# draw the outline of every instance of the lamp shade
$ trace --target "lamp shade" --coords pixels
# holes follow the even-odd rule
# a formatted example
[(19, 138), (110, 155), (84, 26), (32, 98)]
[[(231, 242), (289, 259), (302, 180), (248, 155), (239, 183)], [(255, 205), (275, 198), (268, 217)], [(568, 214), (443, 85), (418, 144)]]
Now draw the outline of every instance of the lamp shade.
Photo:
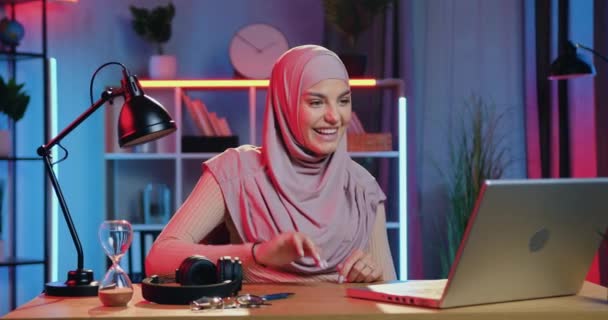
[(120, 112), (118, 123), (118, 137), (120, 147), (129, 147), (155, 140), (174, 132), (176, 129), (176, 125), (164, 107), (158, 102), (149, 96), (143, 95), (133, 96), (129, 98), (128, 96)]
[(125, 101), (120, 112), (118, 123), (118, 134), (119, 146), (122, 148), (129, 147), (155, 140), (174, 132), (176, 129), (176, 124), (167, 111), (158, 101), (146, 95), (140, 85), (136, 76), (130, 75), (126, 69), (123, 69), (123, 77), (121, 84), (124, 91)]
[(561, 55), (551, 64), (550, 71), (548, 78), (551, 80), (558, 80), (584, 76), (592, 76), (596, 74), (595, 68), (592, 63), (588, 62), (584, 57), (578, 54), (575, 46), (570, 42), (568, 42), (565, 53)]

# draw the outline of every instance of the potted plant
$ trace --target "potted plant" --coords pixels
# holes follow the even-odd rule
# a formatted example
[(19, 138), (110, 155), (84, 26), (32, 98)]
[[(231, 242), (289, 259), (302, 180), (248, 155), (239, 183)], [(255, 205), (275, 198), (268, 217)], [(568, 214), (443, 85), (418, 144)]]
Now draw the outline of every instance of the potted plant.
[[(0, 112), (4, 113), (10, 119), (14, 122), (19, 121), (24, 115), (30, 100), (30, 96), (23, 91), (24, 83), (18, 84), (14, 78), (12, 78), (6, 81), (0, 75)], [(11, 152), (10, 132), (7, 130), (0, 130), (0, 156), (9, 156)]]
[(158, 79), (162, 78), (167, 79), (175, 78), (177, 69), (176, 56), (164, 54), (164, 44), (170, 40), (172, 33), (172, 21), (175, 15), (175, 7), (171, 2), (164, 6), (159, 6), (152, 9), (140, 8), (133, 6), (129, 6), (132, 17), (132, 26), (135, 32), (145, 40), (152, 43), (156, 46), (156, 54), (151, 56), (149, 62), (149, 74), (150, 78)]
[(330, 24), (344, 37), (347, 48), (338, 54), (346, 66), (350, 76), (360, 76), (364, 74), (367, 60), (366, 55), (356, 51), (357, 43), (362, 33), (370, 27), (379, 13), (384, 12), (386, 8), (394, 2), (394, 0), (323, 0), (323, 8), (326, 21)]
[(452, 126), (456, 129), (450, 134), (449, 147), (449, 162), (451, 166), (448, 172), (442, 172), (446, 180), (450, 209), (444, 218), (443, 225), (435, 220), (437, 228), (445, 227), (444, 232), (437, 232), (445, 237), (440, 240), (442, 244), (439, 249), (439, 255), (441, 270), (441, 277), (446, 278), (460, 244), (479, 193), (483, 184), (486, 179), (498, 179), (502, 177), (505, 169), (512, 161), (508, 156), (508, 148), (504, 140), (506, 137), (501, 132), (504, 113), (497, 113), (495, 105), (486, 101), (480, 96), (473, 94), (464, 101), (463, 117), (459, 126)]

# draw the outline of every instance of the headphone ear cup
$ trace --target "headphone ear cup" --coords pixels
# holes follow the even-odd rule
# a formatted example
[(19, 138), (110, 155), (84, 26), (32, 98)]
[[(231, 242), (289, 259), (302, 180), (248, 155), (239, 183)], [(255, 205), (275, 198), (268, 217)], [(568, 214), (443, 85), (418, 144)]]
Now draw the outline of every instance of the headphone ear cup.
[(217, 283), (217, 268), (211, 261), (204, 257), (199, 255), (193, 255), (184, 260), (176, 271), (176, 282), (186, 286), (191, 285), (201, 285)]
[(242, 290), (243, 274), (242, 263), (237, 257), (236, 260), (233, 266), (233, 281), (239, 282), (238, 283), (238, 291)]
[(227, 280), (230, 280), (230, 275), (232, 271), (232, 267), (230, 263), (230, 257), (221, 257), (220, 259), (219, 257), (217, 264), (218, 270), (218, 283), (221, 283)]
[(232, 258), (228, 256), (226, 257), (222, 257), (219, 259), (217, 264), (218, 268), (218, 282), (222, 283), (227, 280), (238, 283), (238, 290), (241, 290), (242, 280), (243, 279), (242, 264), (238, 257)]

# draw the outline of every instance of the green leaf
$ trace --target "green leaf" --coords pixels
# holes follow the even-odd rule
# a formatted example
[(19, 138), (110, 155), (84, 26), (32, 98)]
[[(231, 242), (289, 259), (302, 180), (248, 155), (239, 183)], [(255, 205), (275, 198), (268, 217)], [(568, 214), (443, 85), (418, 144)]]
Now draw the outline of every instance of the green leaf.
[(376, 15), (383, 11), (386, 7), (394, 2), (394, 0), (324, 0), (323, 3), (324, 12), (326, 20), (330, 23), (341, 33), (346, 37), (352, 47), (354, 47), (360, 34), (369, 28), (372, 24)]
[(156, 7), (151, 10), (131, 6), (129, 7), (132, 15), (132, 19), (131, 24), (135, 32), (145, 40), (154, 44), (156, 46), (158, 54), (163, 54), (163, 44), (169, 41), (172, 35), (172, 28), (171, 24), (175, 14), (175, 6), (170, 2), (167, 6), (160, 6)]
[[(439, 258), (441, 266), (442, 277), (446, 277), (450, 267), (453, 262), (481, 188), (486, 179), (501, 179), (504, 169), (514, 161), (508, 158), (509, 150), (505, 143), (505, 135), (497, 135), (498, 130), (504, 120), (504, 114), (497, 114), (495, 105), (487, 102), (480, 96), (473, 94), (464, 100), (464, 112), (458, 122), (461, 125), (449, 133), (450, 139), (448, 143), (448, 154), (451, 166), (447, 171), (439, 170), (446, 181), (446, 190), (451, 210), (444, 217), (438, 216), (437, 220), (443, 218), (444, 229), (437, 232), (445, 232), (446, 237), (441, 240), (443, 244), (439, 251)], [(440, 221), (434, 221), (435, 226), (443, 225)]]
[(24, 83), (18, 84), (15, 79), (9, 79), (7, 83), (0, 75), (0, 112), (5, 114), (14, 121), (20, 120), (24, 115), (30, 100), (30, 96), (26, 93), (22, 91), (25, 85)]

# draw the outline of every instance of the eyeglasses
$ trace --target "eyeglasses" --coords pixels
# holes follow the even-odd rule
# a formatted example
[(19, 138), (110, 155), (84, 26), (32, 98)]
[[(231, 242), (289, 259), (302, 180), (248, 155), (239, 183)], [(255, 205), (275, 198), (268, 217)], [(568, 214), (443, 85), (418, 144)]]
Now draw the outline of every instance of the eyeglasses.
[(243, 294), (233, 297), (228, 297), (224, 298), (218, 297), (202, 297), (190, 303), (190, 310), (195, 311), (215, 309), (251, 308), (258, 308), (264, 305), (271, 305), (261, 296), (250, 294)]
[(263, 295), (262, 296), (250, 294), (244, 294), (233, 297), (228, 297), (224, 298), (218, 297), (202, 297), (190, 303), (190, 310), (194, 311), (216, 309), (246, 308), (257, 308), (266, 305), (270, 305), (268, 301), (288, 298), (295, 293), (289, 292), (281, 292), (279, 293), (275, 293)]

